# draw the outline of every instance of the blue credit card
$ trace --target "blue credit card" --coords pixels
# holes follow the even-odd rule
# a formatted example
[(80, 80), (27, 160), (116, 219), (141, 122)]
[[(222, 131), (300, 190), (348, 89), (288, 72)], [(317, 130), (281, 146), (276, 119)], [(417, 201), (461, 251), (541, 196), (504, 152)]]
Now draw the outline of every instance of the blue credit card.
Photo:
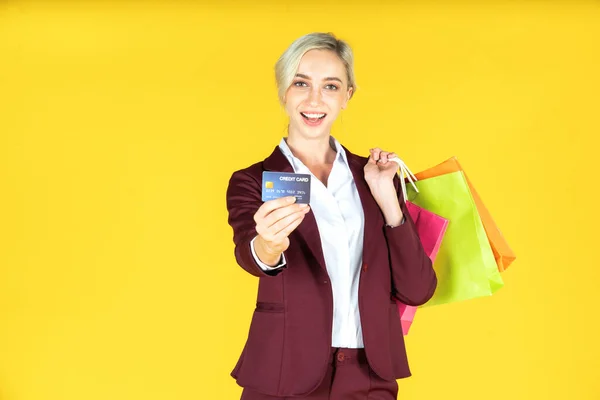
[(310, 204), (310, 195), (311, 175), (307, 174), (286, 173), (282, 172), (263, 171), (262, 180), (262, 200), (266, 201), (288, 196), (296, 196), (296, 203)]

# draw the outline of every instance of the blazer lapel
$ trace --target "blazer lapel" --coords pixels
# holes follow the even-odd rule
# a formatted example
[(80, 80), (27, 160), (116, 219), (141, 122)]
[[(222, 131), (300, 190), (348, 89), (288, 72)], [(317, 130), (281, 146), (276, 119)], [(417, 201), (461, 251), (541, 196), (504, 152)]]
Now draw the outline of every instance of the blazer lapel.
[[(303, 221), (295, 230), (304, 240), (308, 248), (315, 258), (321, 268), (323, 268), (326, 272), (326, 266), (323, 253), (319, 231), (312, 208), (305, 216)], [(265, 170), (283, 172), (294, 172), (292, 165), (289, 162), (278, 146), (276, 146), (272, 154), (262, 163)]]
[(364, 167), (368, 161), (364, 158), (351, 153), (346, 147), (342, 146), (346, 153), (350, 168), (353, 175), (355, 184), (362, 204), (364, 215), (363, 253), (363, 266), (368, 264), (372, 258), (373, 240), (373, 235), (377, 230), (382, 229), (382, 214), (380, 209), (372, 195), (369, 187), (364, 178)]

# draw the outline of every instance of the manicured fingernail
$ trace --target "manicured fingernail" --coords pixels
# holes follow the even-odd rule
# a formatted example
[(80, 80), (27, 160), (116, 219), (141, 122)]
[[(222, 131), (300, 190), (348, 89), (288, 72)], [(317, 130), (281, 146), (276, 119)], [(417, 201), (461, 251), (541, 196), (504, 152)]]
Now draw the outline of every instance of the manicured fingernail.
[(296, 197), (294, 196), (290, 196), (292, 197), (288, 197), (288, 203), (291, 203), (296, 201)]

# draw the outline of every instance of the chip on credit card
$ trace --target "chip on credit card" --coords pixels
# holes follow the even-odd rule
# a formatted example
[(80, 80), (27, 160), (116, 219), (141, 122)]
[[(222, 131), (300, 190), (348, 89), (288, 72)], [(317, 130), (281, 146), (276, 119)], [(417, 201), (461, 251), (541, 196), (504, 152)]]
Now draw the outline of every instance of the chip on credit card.
[(296, 196), (296, 203), (309, 204), (310, 202), (310, 194), (311, 176), (308, 174), (303, 174), (267, 171), (263, 171), (262, 180), (262, 200), (266, 201), (288, 196)]

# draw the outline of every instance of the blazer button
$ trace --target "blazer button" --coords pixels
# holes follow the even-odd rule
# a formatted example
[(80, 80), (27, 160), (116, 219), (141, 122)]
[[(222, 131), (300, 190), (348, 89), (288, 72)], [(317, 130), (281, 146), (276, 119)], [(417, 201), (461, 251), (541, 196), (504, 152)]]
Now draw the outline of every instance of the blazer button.
[(324, 280), (323, 283), (326, 284), (329, 282), (326, 280)]
[(345, 358), (345, 356), (343, 352), (339, 352), (337, 355), (337, 360), (341, 362), (343, 362)]
[(369, 266), (365, 263), (363, 263), (362, 268), (363, 272), (366, 272), (368, 267)]

